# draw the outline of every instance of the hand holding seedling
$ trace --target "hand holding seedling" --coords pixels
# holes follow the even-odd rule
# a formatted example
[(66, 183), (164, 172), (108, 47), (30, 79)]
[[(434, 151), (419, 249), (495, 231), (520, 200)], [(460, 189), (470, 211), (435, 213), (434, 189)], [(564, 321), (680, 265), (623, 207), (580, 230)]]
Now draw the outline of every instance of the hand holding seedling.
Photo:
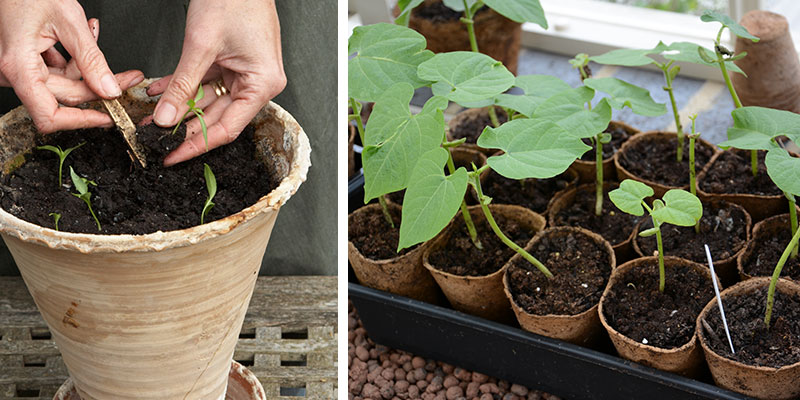
[[(3, 61), (0, 71), (0, 86), (11, 86), (27, 109), (39, 131), (43, 133), (50, 133), (58, 130), (113, 126), (113, 122), (109, 115), (95, 110), (74, 108), (75, 105), (101, 97), (109, 99), (119, 96), (121, 91), (141, 82), (144, 78), (140, 71), (128, 71), (115, 76), (110, 70), (102, 53), (95, 43), (99, 33), (99, 23), (97, 19), (87, 20), (82, 8), (77, 1), (46, 0), (34, 2), (0, 1), (0, 57)], [(68, 63), (54, 46), (58, 41), (72, 57)]]
[(703, 215), (702, 205), (699, 199), (690, 193), (679, 189), (673, 189), (666, 192), (662, 199), (654, 199), (652, 207), (645, 202), (645, 198), (653, 196), (654, 190), (642, 182), (626, 179), (621, 183), (619, 188), (609, 192), (610, 200), (622, 211), (637, 216), (643, 216), (645, 208), (653, 220), (653, 227), (639, 233), (640, 236), (645, 237), (656, 235), (657, 241), (659, 269), (659, 290), (663, 293), (665, 285), (665, 275), (663, 247), (660, 226), (665, 223), (681, 226), (693, 226)]
[[(207, 127), (207, 138), (200, 134), (202, 125), (196, 117), (187, 123), (187, 140), (164, 159), (164, 165), (169, 166), (182, 162), (233, 141), (266, 103), (283, 90), (286, 84), (282, 61), (279, 23), (273, 0), (237, 0), (221, 2), (213, 0), (195, 0), (189, 3), (186, 20), (186, 31), (181, 57), (175, 72), (150, 85), (148, 96), (163, 94), (155, 109), (154, 122), (160, 126), (173, 127), (189, 108), (187, 101), (194, 98), (199, 84), (205, 83), (203, 90), (207, 96), (195, 103), (195, 107), (204, 110)], [(211, 83), (221, 79), (230, 93), (217, 97)]]

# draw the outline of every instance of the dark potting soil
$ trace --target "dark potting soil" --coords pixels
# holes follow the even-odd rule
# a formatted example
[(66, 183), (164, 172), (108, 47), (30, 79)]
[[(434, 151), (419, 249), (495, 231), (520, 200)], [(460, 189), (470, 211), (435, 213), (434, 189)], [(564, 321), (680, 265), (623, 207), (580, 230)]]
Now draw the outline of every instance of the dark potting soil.
[(714, 295), (710, 277), (688, 266), (667, 266), (665, 276), (665, 289), (663, 293), (658, 290), (659, 279), (657, 259), (652, 262), (642, 267), (627, 271), (612, 287), (603, 305), (603, 310), (607, 323), (620, 333), (637, 342), (665, 349), (677, 348), (689, 342), (694, 334), (696, 317)]
[(564, 173), (552, 178), (546, 179), (531, 179), (517, 180), (505, 178), (491, 169), (482, 185), (483, 193), (492, 198), (492, 204), (511, 204), (526, 207), (538, 213), (543, 214), (546, 210), (551, 198), (558, 192), (565, 189), (570, 183), (574, 183), (571, 175)]
[(734, 149), (725, 152), (719, 156), (709, 168), (703, 180), (699, 182), (700, 188), (707, 193), (731, 193), (765, 195), (778, 195), (783, 194), (769, 177), (764, 162), (766, 151), (758, 151), (758, 173), (754, 178), (751, 167), (750, 151)]
[(390, 259), (407, 253), (419, 246), (417, 245), (402, 250), (398, 253), (396, 250), (399, 242), (399, 230), (401, 219), (401, 213), (398, 209), (389, 208), (395, 226), (393, 229), (387, 222), (383, 213), (379, 207), (375, 207), (371, 212), (358, 214), (363, 218), (349, 218), (348, 225), (348, 238), (365, 257), (374, 260), (379, 260)]
[(584, 234), (575, 233), (570, 235), (558, 234), (547, 234), (531, 249), (531, 254), (544, 264), (554, 274), (552, 279), (537, 271), (531, 271), (529, 263), (520, 257), (515, 260), (508, 270), (510, 291), (516, 303), (529, 313), (537, 315), (576, 315), (589, 309), (599, 302), (611, 273), (610, 256), (606, 249)]
[[(622, 144), (632, 136), (622, 125), (610, 124), (608, 128), (604, 132), (612, 134), (611, 142), (603, 145), (603, 160), (606, 160), (610, 158), (621, 148)], [(591, 149), (582, 155), (581, 160), (586, 161), (595, 161), (596, 155), (596, 147), (593, 140), (589, 138), (583, 138), (583, 142), (591, 147)]]
[[(620, 165), (632, 174), (643, 179), (670, 186), (678, 186), (689, 185), (689, 155), (689, 140), (685, 139), (684, 143), (683, 158), (681, 162), (677, 163), (677, 136), (670, 136), (668, 140), (640, 140), (627, 147), (625, 152), (620, 153)], [(713, 155), (713, 149), (697, 142), (695, 154), (695, 167), (698, 174)]]
[[(453, 140), (457, 140), (462, 138), (466, 138), (466, 143), (476, 144), (478, 138), (487, 126), (493, 126), (487, 111), (479, 113), (464, 117), (450, 130), (450, 134)], [(495, 109), (499, 123), (502, 124), (507, 121), (507, 114), (501, 108), (497, 107)]]
[(594, 191), (577, 190), (573, 205), (561, 210), (555, 217), (555, 226), (573, 226), (585, 228), (602, 236), (613, 245), (621, 243), (629, 238), (634, 228), (641, 218), (620, 211), (610, 200), (607, 190), (604, 194), (603, 207), (601, 217), (594, 213), (596, 196)]
[[(751, 238), (755, 244), (755, 248), (748, 258), (743, 257), (743, 271), (751, 276), (772, 276), (774, 270), (783, 252), (791, 239), (791, 232), (789, 218), (782, 219), (785, 223), (780, 224), (776, 229), (771, 229), (764, 231), (760, 230), (758, 237)], [(785, 278), (790, 278), (796, 281), (800, 281), (800, 257), (790, 258), (786, 262), (781, 271), (781, 276)]]
[(750, 365), (777, 368), (800, 362), (800, 296), (787, 294), (776, 291), (769, 330), (765, 326), (764, 321), (766, 306), (767, 286), (739, 295), (726, 297), (723, 301), (723, 305), (734, 348), (736, 353), (732, 355), (718, 308), (714, 307), (706, 316), (706, 321), (713, 331), (710, 335), (706, 328), (703, 333), (709, 346), (718, 354), (727, 358)]
[[(703, 203), (703, 216), (700, 222), (700, 232), (696, 233), (694, 227), (682, 227), (664, 223), (661, 228), (664, 251), (666, 255), (679, 257), (703, 264), (707, 262), (705, 251), (703, 245), (707, 243), (715, 260), (722, 260), (733, 256), (747, 244), (747, 230), (744, 211), (725, 202), (715, 204)], [(648, 237), (636, 237), (637, 243), (645, 256), (653, 256), (657, 249), (657, 241), (655, 236)], [(640, 227), (640, 231), (653, 227), (652, 220), (647, 218)]]
[[(26, 163), (0, 180), (0, 206), (19, 218), (46, 227), (54, 227), (54, 220), (50, 213), (60, 213), (59, 229), (67, 232), (114, 234), (142, 234), (183, 229), (199, 225), (203, 206), (208, 195), (204, 175), (204, 162), (210, 166), (216, 178), (217, 192), (213, 200), (216, 204), (205, 218), (205, 223), (221, 219), (252, 205), (277, 186), (278, 182), (255, 157), (256, 147), (253, 141), (254, 128), (249, 125), (235, 141), (193, 159), (168, 168), (162, 166), (164, 157), (180, 144), (185, 136), (185, 127), (181, 127), (175, 135), (171, 135), (171, 129), (163, 129), (151, 124), (137, 128), (137, 135), (147, 154), (148, 167), (144, 169), (129, 157), (126, 145), (120, 134), (110, 130), (94, 129), (61, 132), (45, 136), (42, 143), (58, 146), (64, 149), (86, 143), (68, 155), (64, 164), (61, 185), (57, 185), (58, 158), (52, 151), (34, 150), (26, 156)], [(86, 203), (71, 194), (77, 192), (70, 177), (70, 166), (82, 177), (95, 182), (97, 186), (89, 186), (91, 204), (102, 226), (100, 233)]]
[[(483, 247), (482, 251), (477, 249), (472, 242), (460, 212), (454, 217), (458, 224), (445, 245), (441, 248), (430, 253), (429, 263), (442, 271), (461, 276), (484, 276), (497, 271), (516, 253), (497, 237), (483, 217), (477, 218), (473, 215), (473, 219), (477, 233)], [(509, 220), (495, 213), (493, 216), (504, 235), (523, 248), (535, 233), (525, 228), (516, 221)]]
[[(412, 11), (416, 17), (424, 18), (430, 20), (431, 22), (438, 23), (457, 21), (464, 16), (464, 13), (456, 11), (448, 7), (442, 2), (433, 2), (429, 4), (423, 4), (419, 6)], [(489, 7), (483, 6), (475, 13), (478, 14), (487, 11)]]

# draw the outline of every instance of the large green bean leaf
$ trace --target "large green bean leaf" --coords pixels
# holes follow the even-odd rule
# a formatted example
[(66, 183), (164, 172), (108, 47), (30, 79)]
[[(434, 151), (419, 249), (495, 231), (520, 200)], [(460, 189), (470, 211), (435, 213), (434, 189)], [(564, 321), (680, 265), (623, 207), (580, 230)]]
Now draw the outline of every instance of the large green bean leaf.
[(464, 105), (489, 100), (509, 89), (515, 82), (514, 76), (501, 63), (484, 54), (460, 51), (458, 52), (440, 53), (419, 65), (418, 74), (420, 79), (434, 82), (432, 86), (433, 94), (445, 97), (449, 100)]

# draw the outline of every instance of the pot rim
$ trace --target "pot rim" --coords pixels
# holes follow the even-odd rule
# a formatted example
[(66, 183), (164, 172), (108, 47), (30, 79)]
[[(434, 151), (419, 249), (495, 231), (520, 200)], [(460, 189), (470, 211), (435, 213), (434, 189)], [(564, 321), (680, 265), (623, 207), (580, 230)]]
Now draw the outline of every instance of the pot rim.
[[(631, 136), (628, 140), (632, 139), (635, 136), (643, 132), (623, 121), (617, 120), (611, 120), (609, 125), (617, 125), (621, 127), (627, 131)], [(591, 166), (595, 165), (596, 161), (588, 161), (582, 160), (579, 158), (574, 161), (579, 165), (586, 166)], [(613, 164), (614, 160), (614, 155), (603, 159), (602, 162), (604, 164), (606, 163)], [(621, 151), (621, 147), (617, 152)]]
[[(364, 255), (352, 241), (348, 236), (348, 249), (352, 251), (354, 255), (356, 255), (364, 260), (377, 266), (381, 266), (393, 264), (405, 258), (414, 257), (425, 249), (433, 239), (424, 242), (418, 243), (417, 247), (407, 252), (407, 253), (386, 259), (373, 259)], [(371, 203), (358, 208), (349, 214), (348, 215), (348, 225), (349, 223), (349, 218), (356, 214), (365, 213), (380, 207), (379, 203)], [(401, 210), (402, 206), (387, 200), (387, 207), (396, 207)]]
[(707, 192), (702, 189), (701, 182), (705, 180), (706, 176), (711, 169), (714, 163), (727, 152), (732, 152), (736, 150), (743, 151), (749, 151), (733, 148), (729, 148), (729, 149), (718, 151), (711, 157), (705, 167), (701, 171), (697, 172), (696, 182), (698, 197), (716, 197), (726, 199), (741, 198), (739, 199), (747, 198), (759, 200), (770, 200), (783, 198), (784, 194), (768, 195), (762, 195), (750, 193), (715, 193)]
[[(185, 229), (165, 232), (159, 231), (143, 235), (122, 234), (111, 235), (61, 232), (25, 221), (0, 208), (0, 233), (18, 238), (23, 241), (46, 246), (52, 249), (75, 251), (82, 253), (111, 253), (160, 251), (192, 245), (218, 237), (231, 231), (240, 225), (264, 213), (277, 211), (297, 190), (306, 179), (310, 161), (311, 148), (307, 137), (302, 128), (291, 115), (277, 104), (270, 102), (259, 111), (271, 111), (285, 123), (286, 132), (290, 133), (292, 140), (291, 146), (292, 160), (287, 176), (283, 178), (277, 187), (254, 204), (234, 214), (219, 220)], [(124, 92), (123, 96), (129, 97), (135, 101), (154, 104), (158, 98), (146, 95), (146, 87), (159, 78), (149, 78)], [(24, 121), (30, 124), (30, 118), (24, 106), (20, 106), (0, 117), (0, 127), (14, 121)]]
[[(789, 222), (790, 214), (788, 213), (774, 215), (763, 220), (753, 225), (751, 231), (748, 235), (749, 238), (747, 243), (741, 252), (737, 253), (736, 261), (737, 267), (737, 273), (745, 280), (747, 280), (762, 276), (754, 276), (749, 274), (744, 271), (744, 266), (746, 259), (752, 257), (752, 253), (755, 252), (758, 243), (756, 240), (756, 234), (774, 225), (786, 222)], [(795, 281), (790, 277), (786, 276), (779, 279), (785, 279), (791, 281)], [(797, 207), (799, 213), (800, 211), (800, 206)]]

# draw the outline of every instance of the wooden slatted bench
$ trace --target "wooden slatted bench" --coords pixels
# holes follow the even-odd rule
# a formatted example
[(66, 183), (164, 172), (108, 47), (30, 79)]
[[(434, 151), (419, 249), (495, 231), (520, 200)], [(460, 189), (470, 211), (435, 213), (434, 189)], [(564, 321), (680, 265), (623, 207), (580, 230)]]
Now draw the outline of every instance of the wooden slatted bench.
[[(268, 399), (336, 399), (337, 380), (337, 278), (325, 276), (307, 277), (259, 277), (255, 289), (233, 358), (246, 366), (258, 377), (264, 387)], [(51, 399), (58, 388), (69, 376), (47, 328), (20, 277), (0, 277), (0, 399)]]

